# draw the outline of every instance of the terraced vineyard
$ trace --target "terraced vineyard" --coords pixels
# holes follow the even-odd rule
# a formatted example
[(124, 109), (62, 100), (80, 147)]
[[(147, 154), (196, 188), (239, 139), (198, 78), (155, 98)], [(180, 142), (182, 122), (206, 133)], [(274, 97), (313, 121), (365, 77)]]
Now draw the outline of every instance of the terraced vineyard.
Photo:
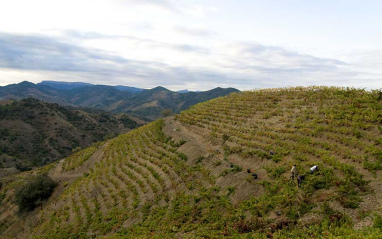
[[(97, 146), (81, 151), (58, 163), (35, 173), (42, 173), (49, 170), (49, 175), (60, 184), (49, 201), (22, 220), (14, 213), (9, 217), (0, 219), (1, 226), (5, 228), (3, 236), (30, 236), (38, 238), (84, 238), (104, 236), (112, 238), (213, 238), (228, 237), (261, 238), (271, 237), (280, 238), (327, 238), (344, 236), (376, 238), (382, 232), (382, 177), (382, 92), (348, 88), (342, 89), (331, 87), (313, 87), (260, 90), (233, 94), (196, 105), (174, 117), (157, 121)], [(16, 178), (10, 178), (0, 192), (5, 195), (0, 210), (5, 211), (5, 207), (16, 209), (12, 202), (13, 192), (28, 174), (24, 173)], [(290, 169), (293, 164), (305, 178), (299, 188), (295, 179), (290, 179)], [(308, 168), (318, 164), (319, 172), (310, 174)], [(254, 179), (247, 169), (255, 172), (258, 178)]]

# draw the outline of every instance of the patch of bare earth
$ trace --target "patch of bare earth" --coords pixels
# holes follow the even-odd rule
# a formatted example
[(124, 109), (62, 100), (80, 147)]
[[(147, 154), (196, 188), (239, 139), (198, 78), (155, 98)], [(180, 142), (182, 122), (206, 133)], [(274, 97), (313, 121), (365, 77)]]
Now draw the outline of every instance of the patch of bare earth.
[[(188, 164), (193, 165), (197, 163), (197, 159), (203, 156), (204, 159), (200, 162), (203, 166), (209, 170), (211, 174), (215, 176), (216, 180), (216, 185), (220, 186), (223, 191), (222, 193), (227, 193), (226, 188), (233, 187), (234, 191), (230, 196), (231, 201), (235, 204), (248, 199), (254, 196), (261, 196), (264, 192), (264, 188), (259, 184), (260, 180), (267, 179), (267, 174), (263, 167), (268, 162), (256, 157), (244, 159), (236, 155), (231, 155), (227, 161), (223, 159), (223, 153), (221, 145), (211, 143), (208, 136), (198, 129), (188, 125), (187, 126), (176, 120), (172, 117), (168, 117), (165, 122), (164, 132), (178, 142), (182, 140), (187, 141), (178, 150), (188, 156)], [(231, 170), (232, 163), (242, 168), (242, 172), (230, 172), (224, 176), (220, 175), (226, 170)], [(254, 179), (251, 173), (247, 173), (247, 169), (251, 169), (251, 172), (258, 174), (258, 179)]]

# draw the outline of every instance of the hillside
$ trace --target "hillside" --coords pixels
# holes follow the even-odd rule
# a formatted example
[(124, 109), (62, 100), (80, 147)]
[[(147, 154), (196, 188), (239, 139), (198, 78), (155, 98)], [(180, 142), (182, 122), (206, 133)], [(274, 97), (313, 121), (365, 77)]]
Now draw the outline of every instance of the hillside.
[[(56, 163), (34, 171), (3, 179), (3, 186), (0, 192), (3, 196), (0, 212), (0, 231), (3, 237), (70, 238), (84, 238), (104, 236), (108, 238), (294, 238), (332, 238), (337, 237), (366, 238), (376, 238), (382, 234), (382, 174), (382, 91), (369, 92), (350, 88), (312, 87), (262, 90), (237, 93), (198, 104), (178, 115), (154, 122), (107, 141), (101, 145), (89, 148)], [(13, 198), (15, 190), (33, 173), (40, 174), (45, 172), (57, 182), (58, 186), (49, 200), (28, 214), (19, 215)], [(306, 175), (299, 189), (296, 180), (290, 179), (290, 169), (295, 163), (300, 175)], [(317, 164), (320, 171), (310, 174), (309, 168)], [(258, 174), (255, 179), (252, 172)]]
[(229, 88), (225, 89), (219, 88), (204, 92), (190, 92), (182, 93), (174, 92), (162, 87), (157, 87), (150, 90), (145, 90), (133, 87), (119, 86), (95, 85), (78, 82), (77, 83), (59, 82), (51, 82), (47, 81), (37, 84), (24, 81), (18, 84), (14, 84), (2, 87), (0, 87), (0, 100), (12, 99), (17, 100), (31, 97), (50, 102), (68, 106), (97, 108), (106, 111), (116, 113), (127, 113), (147, 122), (161, 118), (163, 110), (170, 110), (175, 113), (177, 113), (197, 103), (203, 102), (214, 98), (224, 96), (233, 92), (238, 92), (238, 89)]
[(137, 123), (126, 116), (114, 116), (104, 112), (100, 113), (88, 113), (82, 110), (60, 106), (56, 104), (48, 103), (31, 98), (18, 101), (1, 101), (0, 108), (0, 167), (5, 169), (0, 169), (0, 177), (7, 171), (16, 166), (21, 170), (32, 167), (43, 165), (70, 155), (74, 149), (89, 147), (92, 143), (116, 136), (138, 126)]
[(36, 85), (30, 82), (24, 81), (18, 84), (11, 84), (6, 86), (0, 87), (0, 100), (17, 100), (29, 98), (35, 98), (44, 101), (53, 103), (57, 103), (63, 105), (67, 105), (67, 103), (64, 95), (61, 94), (60, 91), (49, 86), (43, 86)]

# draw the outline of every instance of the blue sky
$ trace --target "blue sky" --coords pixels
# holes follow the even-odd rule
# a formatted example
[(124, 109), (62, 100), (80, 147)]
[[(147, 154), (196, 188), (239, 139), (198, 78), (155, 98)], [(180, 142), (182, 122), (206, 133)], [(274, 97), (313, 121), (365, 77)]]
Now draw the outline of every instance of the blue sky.
[(5, 23), (0, 25), (0, 86), (27, 80), (36, 83), (44, 80), (79, 81), (97, 84), (122, 85), (150, 88), (160, 85), (173, 90), (187, 89), (194, 90), (205, 90), (217, 87), (235, 87), (241, 90), (258, 88), (317, 85), (351, 86), (371, 89), (382, 88), (382, 1), (326, 0), (317, 1), (299, 0), (207, 0), (203, 1), (147, 0), (68, 0), (64, 1), (46, 0), (14, 0), (0, 2), (0, 22)]

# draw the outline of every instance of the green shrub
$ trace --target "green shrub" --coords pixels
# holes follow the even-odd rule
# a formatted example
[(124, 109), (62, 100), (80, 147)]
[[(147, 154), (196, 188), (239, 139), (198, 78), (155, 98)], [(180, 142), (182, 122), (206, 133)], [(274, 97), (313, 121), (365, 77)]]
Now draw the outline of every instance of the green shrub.
[(17, 167), (15, 168), (21, 171), (21, 172), (28, 171), (32, 170), (32, 168), (23, 164), (24, 163), (18, 162), (15, 167)]
[(242, 167), (241, 167), (237, 165), (233, 165), (232, 170), (233, 172), (238, 173), (236, 172), (241, 172), (242, 171)]
[(227, 192), (228, 190), (227, 197), (234, 193), (235, 191), (235, 187), (234, 186), (231, 186), (227, 187)]
[(378, 228), (382, 230), (382, 219), (380, 215), (379, 214), (375, 214), (373, 222), (373, 226), (374, 228)]
[(17, 191), (15, 195), (16, 204), (19, 206), (19, 212), (28, 212), (33, 210), (33, 209), (41, 204), (43, 200), (49, 198), (57, 184), (50, 178), (46, 175), (40, 175), (32, 178), (27, 182), (19, 189)]
[(372, 171), (380, 170), (382, 169), (381, 160), (377, 160), (374, 162), (369, 161), (366, 157), (363, 163), (363, 167), (368, 170), (374, 172)]
[(196, 159), (196, 163), (200, 163), (206, 158), (203, 156), (201, 156)]
[(337, 199), (344, 207), (349, 208), (357, 208), (362, 201), (362, 199), (352, 185), (346, 182), (344, 182), (339, 186)]
[(181, 160), (187, 161), (188, 158), (186, 154), (182, 153), (179, 153), (178, 155)]
[(279, 178), (282, 174), (286, 172), (285, 168), (282, 166), (278, 166), (280, 167), (267, 167), (265, 168), (268, 173), (271, 179), (272, 178)]

